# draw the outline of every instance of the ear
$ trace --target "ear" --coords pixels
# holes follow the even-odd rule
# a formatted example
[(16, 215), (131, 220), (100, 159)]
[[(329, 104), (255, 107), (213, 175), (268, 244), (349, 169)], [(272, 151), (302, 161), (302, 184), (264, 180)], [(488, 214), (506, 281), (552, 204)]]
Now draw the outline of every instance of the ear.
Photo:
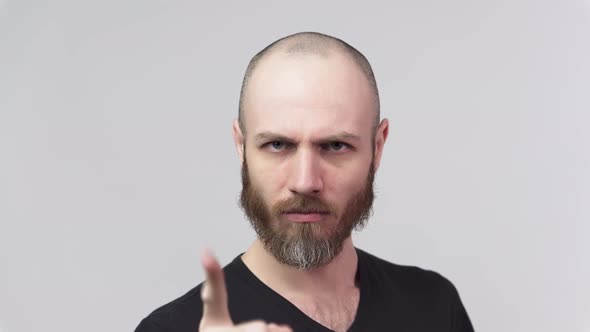
[(234, 144), (241, 162), (243, 165), (244, 159), (244, 138), (239, 123), (237, 119), (236, 118), (233, 122), (233, 136)]
[(389, 131), (389, 122), (387, 119), (383, 119), (379, 125), (376, 131), (375, 141), (374, 162), (374, 168), (375, 172), (378, 170), (380, 163), (383, 151), (384, 144), (387, 139)]

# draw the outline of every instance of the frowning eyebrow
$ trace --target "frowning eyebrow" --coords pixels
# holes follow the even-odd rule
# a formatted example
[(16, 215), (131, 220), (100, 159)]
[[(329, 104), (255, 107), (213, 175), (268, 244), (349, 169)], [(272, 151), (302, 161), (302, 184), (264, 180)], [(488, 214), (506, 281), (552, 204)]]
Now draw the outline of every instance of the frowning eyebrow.
[[(337, 141), (355, 141), (357, 142), (361, 140), (359, 136), (352, 133), (346, 131), (342, 131), (342, 132), (332, 135), (327, 136), (316, 140), (315, 143), (323, 143)], [(267, 131), (255, 134), (255, 140), (259, 142), (262, 141), (269, 141), (273, 140), (289, 142), (293, 142), (294, 140), (284, 135)]]
[(331, 135), (320, 140), (323, 141), (354, 141), (358, 142), (362, 139), (359, 136), (352, 133), (345, 131), (340, 132), (334, 135)]
[(280, 134), (271, 132), (269, 131), (264, 131), (266, 132), (257, 133), (259, 134), (255, 135), (255, 140), (258, 141), (275, 141), (273, 140), (280, 141), (286, 141), (291, 142), (292, 140), (285, 136)]

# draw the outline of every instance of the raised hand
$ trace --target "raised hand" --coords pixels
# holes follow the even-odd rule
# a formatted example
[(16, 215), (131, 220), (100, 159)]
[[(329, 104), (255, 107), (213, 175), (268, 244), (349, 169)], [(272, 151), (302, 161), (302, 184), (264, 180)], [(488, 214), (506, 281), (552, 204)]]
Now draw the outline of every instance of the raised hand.
[(236, 325), (235, 326), (230, 316), (227, 300), (227, 292), (223, 270), (218, 262), (215, 258), (209, 251), (205, 251), (201, 256), (202, 265), (206, 273), (206, 279), (202, 288), (201, 295), (203, 306), (203, 314), (199, 326), (199, 332), (289, 332), (293, 331), (287, 326), (268, 323), (260, 320), (252, 321)]

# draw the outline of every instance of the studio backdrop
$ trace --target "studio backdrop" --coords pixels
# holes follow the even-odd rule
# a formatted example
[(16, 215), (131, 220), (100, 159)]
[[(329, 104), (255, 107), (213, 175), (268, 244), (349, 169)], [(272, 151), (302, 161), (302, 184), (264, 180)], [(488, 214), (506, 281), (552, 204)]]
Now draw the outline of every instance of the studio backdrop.
[(218, 1), (52, 1), (0, 0), (0, 332), (77, 332), (132, 331), (150, 311), (182, 294), (204, 280), (199, 258), (201, 248), (211, 247), (224, 265), (247, 248), (255, 236), (239, 207), (240, 167), (231, 136), (231, 121), (237, 116), (240, 82), (249, 59), (270, 42), (297, 31), (319, 31), (343, 39), (364, 53), (372, 64), (380, 91), (382, 115), (392, 124), (377, 178), (374, 213), (365, 230), (354, 235), (355, 245), (392, 262), (435, 270), (450, 279), (457, 287), (477, 332), (590, 332), (590, 2), (569, 0), (451, 1)]

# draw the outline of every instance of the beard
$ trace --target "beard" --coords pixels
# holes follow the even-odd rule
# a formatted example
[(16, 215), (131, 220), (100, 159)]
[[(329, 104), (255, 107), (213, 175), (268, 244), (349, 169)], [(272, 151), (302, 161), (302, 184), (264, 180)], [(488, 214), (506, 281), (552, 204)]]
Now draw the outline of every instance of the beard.
[[(287, 199), (280, 201), (269, 207), (265, 202), (259, 190), (253, 185), (249, 173), (246, 158), (244, 158), (241, 175), (242, 179), (242, 188), (240, 200), (241, 206), (266, 250), (271, 254), (281, 263), (303, 270), (311, 269), (323, 266), (331, 262), (342, 250), (344, 241), (351, 236), (352, 230), (362, 230), (372, 212), (372, 206), (374, 198), (373, 184), (375, 175), (373, 161), (366, 177), (366, 183), (364, 187), (353, 195), (346, 204), (342, 214), (338, 217), (336, 209), (329, 203), (316, 196), (297, 194)], [(326, 211), (330, 217), (337, 217), (337, 221), (304, 223), (292, 222), (282, 223), (279, 216), (289, 211), (296, 211), (301, 213), (310, 212)]]

